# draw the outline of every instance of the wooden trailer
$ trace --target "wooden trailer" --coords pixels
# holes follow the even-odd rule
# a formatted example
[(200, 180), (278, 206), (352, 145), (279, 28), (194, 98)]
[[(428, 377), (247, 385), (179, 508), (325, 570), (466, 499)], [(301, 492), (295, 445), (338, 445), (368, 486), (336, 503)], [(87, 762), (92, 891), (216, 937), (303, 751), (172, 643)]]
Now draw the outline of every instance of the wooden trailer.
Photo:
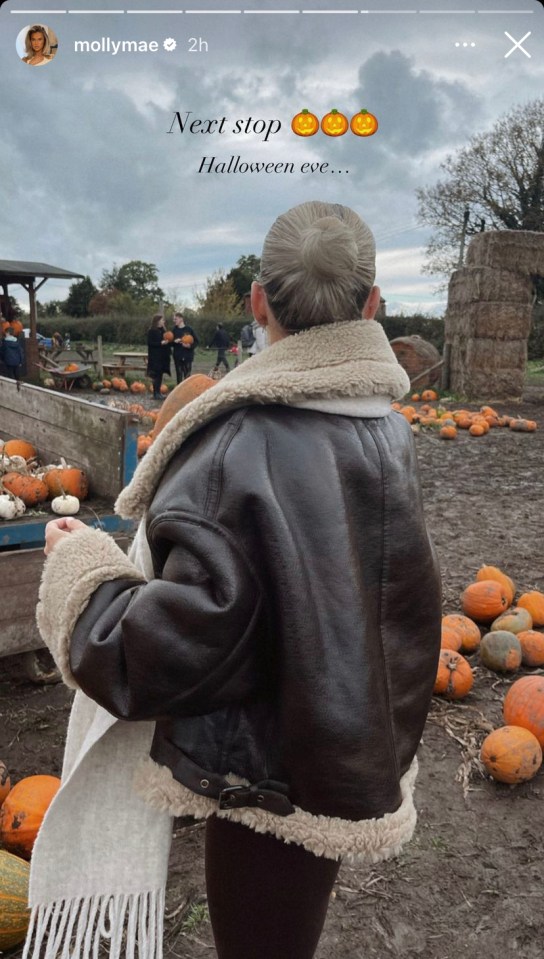
[[(67, 463), (85, 470), (89, 478), (90, 498), (82, 503), (78, 518), (91, 526), (99, 526), (113, 535), (123, 548), (129, 545), (133, 525), (114, 514), (113, 505), (118, 494), (131, 478), (137, 463), (137, 418), (130, 413), (28, 384), (16, 384), (14, 380), (0, 376), (0, 439), (23, 438), (36, 446), (40, 461), (46, 464), (59, 462), (62, 456)], [(0, 522), (0, 674), (2, 670), (2, 657), (29, 653), (24, 660), (32, 679), (39, 673), (33, 652), (43, 646), (34, 620), (44, 556), (45, 525), (54, 516), (47, 502), (38, 508), (28, 510), (20, 519)]]

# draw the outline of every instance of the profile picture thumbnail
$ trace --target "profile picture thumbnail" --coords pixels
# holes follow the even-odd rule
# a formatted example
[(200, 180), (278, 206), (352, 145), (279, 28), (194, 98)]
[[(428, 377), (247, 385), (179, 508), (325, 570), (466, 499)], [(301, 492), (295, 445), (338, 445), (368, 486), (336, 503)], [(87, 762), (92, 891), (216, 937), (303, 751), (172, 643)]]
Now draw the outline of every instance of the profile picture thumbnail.
[(22, 62), (30, 66), (45, 66), (53, 60), (58, 50), (58, 41), (56, 33), (49, 27), (43, 24), (33, 24), (23, 28), (18, 35), (16, 41), (17, 52)]

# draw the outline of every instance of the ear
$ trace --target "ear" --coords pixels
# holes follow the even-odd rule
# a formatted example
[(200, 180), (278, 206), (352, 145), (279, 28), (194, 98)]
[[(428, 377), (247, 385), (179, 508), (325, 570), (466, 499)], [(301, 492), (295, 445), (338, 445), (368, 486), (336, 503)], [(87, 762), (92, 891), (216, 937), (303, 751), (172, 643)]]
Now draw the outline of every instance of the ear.
[(363, 318), (371, 320), (375, 317), (380, 305), (381, 292), (379, 286), (373, 286), (370, 292), (366, 302), (363, 308), (362, 314)]
[(263, 327), (268, 324), (268, 303), (265, 291), (259, 282), (253, 281), (251, 288), (251, 307), (254, 318)]

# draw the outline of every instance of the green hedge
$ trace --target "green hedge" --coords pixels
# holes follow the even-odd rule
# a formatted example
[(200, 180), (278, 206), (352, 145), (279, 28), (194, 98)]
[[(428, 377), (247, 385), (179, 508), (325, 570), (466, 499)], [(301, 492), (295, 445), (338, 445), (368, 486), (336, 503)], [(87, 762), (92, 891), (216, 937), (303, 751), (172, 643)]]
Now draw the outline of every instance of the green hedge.
[[(105, 343), (116, 343), (145, 345), (150, 318), (146, 316), (111, 315), (82, 318), (63, 316), (39, 319), (38, 328), (43, 335), (51, 336), (56, 330), (64, 336), (69, 331), (72, 342), (81, 340), (94, 342), (99, 334)], [(444, 343), (444, 320), (418, 314), (411, 316), (388, 316), (381, 321), (389, 341), (401, 336), (419, 335), (434, 345), (442, 354)], [(206, 315), (186, 318), (193, 327), (203, 348), (211, 341), (217, 323), (221, 321), (235, 342), (239, 339), (241, 330), (248, 318), (244, 316), (225, 318), (219, 315)], [(528, 359), (539, 359), (544, 357), (544, 307), (540, 304), (536, 309), (528, 344)], [(168, 328), (172, 326), (171, 321), (167, 321)]]

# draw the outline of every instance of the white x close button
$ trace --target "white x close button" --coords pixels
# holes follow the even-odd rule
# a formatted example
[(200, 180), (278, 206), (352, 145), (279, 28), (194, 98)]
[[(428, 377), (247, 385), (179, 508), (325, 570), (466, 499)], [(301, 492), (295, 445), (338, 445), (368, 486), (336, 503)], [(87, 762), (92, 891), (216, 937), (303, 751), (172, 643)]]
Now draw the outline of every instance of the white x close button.
[(506, 37), (515, 45), (505, 54), (505, 58), (507, 58), (517, 49), (527, 57), (531, 59), (531, 55), (522, 45), (531, 35), (531, 31), (527, 32), (519, 41), (515, 40), (506, 30), (505, 33)]

